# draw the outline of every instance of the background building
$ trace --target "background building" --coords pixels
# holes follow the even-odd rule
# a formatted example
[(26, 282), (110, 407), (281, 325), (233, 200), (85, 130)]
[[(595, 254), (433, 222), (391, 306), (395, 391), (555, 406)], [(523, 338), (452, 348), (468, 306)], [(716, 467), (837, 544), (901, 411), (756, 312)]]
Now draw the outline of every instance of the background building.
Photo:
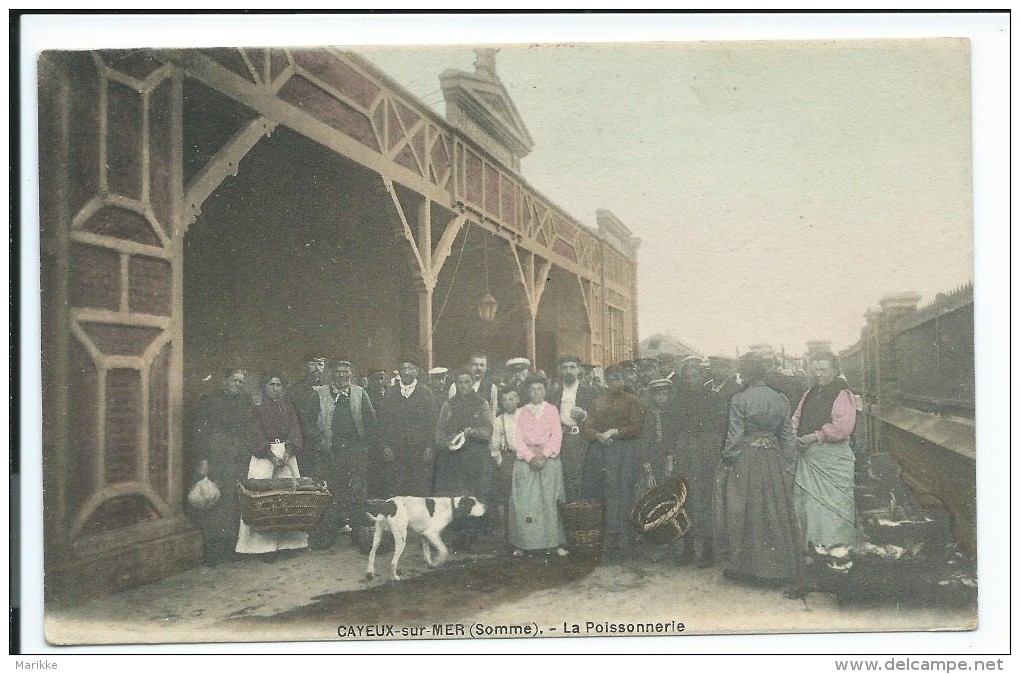
[(639, 342), (638, 349), (638, 353), (640, 357), (656, 357), (662, 353), (668, 353), (673, 355), (680, 359), (690, 356), (694, 356), (703, 357), (703, 355), (691, 347), (685, 344), (670, 334), (657, 333)]

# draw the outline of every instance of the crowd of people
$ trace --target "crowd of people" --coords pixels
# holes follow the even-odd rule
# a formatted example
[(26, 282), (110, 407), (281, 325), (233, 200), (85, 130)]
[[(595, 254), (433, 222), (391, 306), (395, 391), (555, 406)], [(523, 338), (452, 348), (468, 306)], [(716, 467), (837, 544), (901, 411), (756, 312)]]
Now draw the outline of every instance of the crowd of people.
[[(415, 357), (402, 358), (394, 373), (375, 372), (357, 380), (353, 363), (308, 353), (305, 378), (291, 386), (280, 372), (263, 373), (255, 396), (247, 391), (245, 370), (226, 370), (221, 393), (201, 397), (190, 439), (198, 462), (195, 480), (209, 478), (221, 489), (217, 505), (193, 513), (205, 532), (207, 563), (212, 564), (246, 553), (271, 561), (304, 548), (331, 549), (341, 533), (359, 525), (365, 499), (395, 496), (472, 496), (490, 505), (485, 519), (453, 524), (454, 548), (470, 548), (481, 535), (503, 533), (511, 557), (571, 554), (562, 515), (566, 502), (595, 500), (604, 502), (606, 548), (611, 551), (632, 549), (631, 509), (640, 495), (680, 474), (687, 486), (686, 509), (692, 525), (675, 551), (677, 564), (721, 565), (729, 578), (777, 581), (802, 587), (807, 546), (855, 542), (854, 456), (849, 444), (858, 408), (831, 352), (811, 356), (814, 386), (804, 377), (781, 375), (774, 360), (753, 352), (740, 358), (739, 375), (715, 371), (706, 360), (694, 356), (679, 361), (670, 354), (624, 362), (598, 373), (575, 356), (561, 356), (552, 379), (520, 356), (490, 370), (488, 356), (476, 352), (455, 372), (441, 366), (424, 373)], [(234, 483), (242, 479), (309, 476), (325, 480), (334, 496), (316, 532), (258, 533), (241, 521)]]

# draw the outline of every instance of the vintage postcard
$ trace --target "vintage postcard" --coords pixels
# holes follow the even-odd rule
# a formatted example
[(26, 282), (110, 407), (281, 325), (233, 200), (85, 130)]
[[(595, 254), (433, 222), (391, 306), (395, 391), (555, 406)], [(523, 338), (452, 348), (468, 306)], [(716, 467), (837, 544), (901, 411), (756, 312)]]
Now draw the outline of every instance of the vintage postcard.
[(869, 39), (543, 40), (527, 43), (471, 38), (445, 46), (242, 41), (225, 31), (216, 44), (45, 49), (37, 54), (38, 222), (41, 312), (42, 532), (45, 639), (52, 646), (330, 641), (333, 653), (374, 643), (485, 639), (664, 638), (742, 634), (966, 632), (979, 629), (978, 607), (996, 592), (978, 574), (972, 42), (964, 35)]

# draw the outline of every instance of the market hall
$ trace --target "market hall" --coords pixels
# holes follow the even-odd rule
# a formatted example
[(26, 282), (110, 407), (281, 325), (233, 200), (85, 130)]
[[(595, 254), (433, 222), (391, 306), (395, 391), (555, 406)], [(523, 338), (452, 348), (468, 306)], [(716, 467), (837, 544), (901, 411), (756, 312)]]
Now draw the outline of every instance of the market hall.
[(474, 72), (447, 71), (441, 76), (448, 117), (439, 116), (372, 65), (352, 54), (330, 49), (146, 50), (44, 53), (40, 60), (41, 259), (43, 360), (44, 547), (48, 592), (93, 595), (154, 581), (201, 563), (202, 536), (185, 515), (187, 418), (211, 374), (218, 379), (226, 361), (297, 373), (304, 351), (339, 349), (362, 369), (388, 369), (408, 351), (420, 354), (424, 365), (462, 362), (475, 350), (526, 355), (537, 368), (553, 371), (558, 354), (575, 353), (592, 364), (612, 364), (636, 355), (636, 239), (610, 211), (597, 212), (598, 230), (587, 228), (529, 185), (520, 172), (520, 161), (534, 143), (495, 71), (495, 51), (479, 50)]

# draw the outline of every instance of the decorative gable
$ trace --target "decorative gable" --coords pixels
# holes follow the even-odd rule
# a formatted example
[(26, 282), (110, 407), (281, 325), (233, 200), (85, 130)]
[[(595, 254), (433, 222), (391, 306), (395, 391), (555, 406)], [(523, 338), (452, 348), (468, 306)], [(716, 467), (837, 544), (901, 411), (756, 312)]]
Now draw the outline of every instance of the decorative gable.
[(506, 89), (495, 72), (495, 54), (500, 50), (492, 48), (480, 48), (476, 50), (475, 73), (449, 69), (440, 74), (440, 81), (446, 104), (446, 118), (453, 124), (509, 167), (516, 171), (520, 171), (520, 159), (528, 154), (534, 146), (534, 142)]

